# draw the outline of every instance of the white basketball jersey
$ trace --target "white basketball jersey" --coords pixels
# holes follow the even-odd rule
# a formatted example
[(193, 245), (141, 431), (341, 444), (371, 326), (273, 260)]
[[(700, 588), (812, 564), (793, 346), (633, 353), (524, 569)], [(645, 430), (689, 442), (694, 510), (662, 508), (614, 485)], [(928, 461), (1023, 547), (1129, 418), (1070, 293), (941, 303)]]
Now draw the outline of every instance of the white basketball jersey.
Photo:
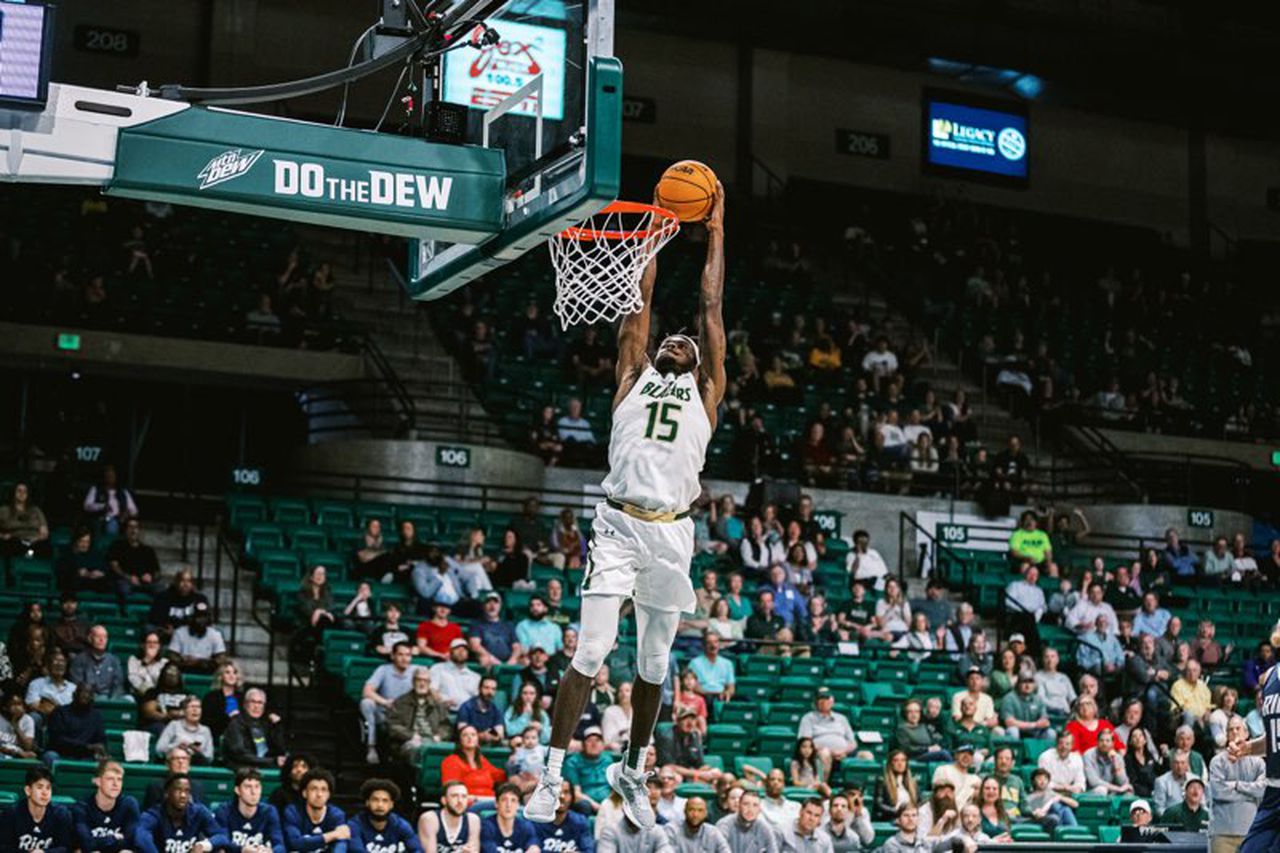
[(694, 372), (664, 377), (649, 363), (614, 412), (609, 447), (610, 471), (601, 485), (607, 497), (649, 510), (681, 512), (689, 508), (701, 493), (700, 478), (712, 430)]

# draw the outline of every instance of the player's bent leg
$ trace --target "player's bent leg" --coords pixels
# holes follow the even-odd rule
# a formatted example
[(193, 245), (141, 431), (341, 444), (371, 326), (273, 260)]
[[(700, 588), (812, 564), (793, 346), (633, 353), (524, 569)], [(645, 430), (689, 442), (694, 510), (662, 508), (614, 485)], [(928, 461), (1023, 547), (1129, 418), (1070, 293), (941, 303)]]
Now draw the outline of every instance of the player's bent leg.
[(615, 643), (622, 597), (610, 595), (597, 595), (583, 598), (580, 620), (579, 644), (571, 663), (559, 684), (552, 712), (552, 729), (546, 762), (541, 776), (525, 808), (525, 816), (531, 821), (545, 823), (554, 820), (561, 788), (561, 771), (566, 750), (589, 699), (595, 676)]

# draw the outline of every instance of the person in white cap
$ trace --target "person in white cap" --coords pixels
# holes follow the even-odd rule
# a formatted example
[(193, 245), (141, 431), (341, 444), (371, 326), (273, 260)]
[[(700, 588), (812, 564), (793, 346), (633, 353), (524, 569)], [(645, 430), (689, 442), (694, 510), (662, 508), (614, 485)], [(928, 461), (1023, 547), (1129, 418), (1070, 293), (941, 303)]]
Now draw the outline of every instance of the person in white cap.
[(429, 670), (432, 687), (452, 712), (456, 712), (461, 705), (479, 694), (480, 676), (466, 666), (469, 656), (469, 649), (466, 639), (456, 638), (449, 644), (449, 659), (435, 664)]
[(1150, 803), (1144, 799), (1140, 799), (1132, 802), (1129, 807), (1130, 825), (1136, 827), (1144, 827), (1150, 825), (1153, 819)]
[(634, 604), (637, 632), (637, 672), (632, 691), (632, 723), (626, 760), (609, 768), (609, 783), (622, 799), (624, 815), (643, 830), (657, 823), (646, 787), (646, 758), (662, 702), (662, 691), (681, 614), (695, 610), (696, 600), (689, 574), (694, 551), (694, 524), (689, 511), (702, 492), (700, 477), (726, 385), (725, 363), (726, 339), (722, 311), (724, 268), (723, 241), (724, 191), (719, 184), (706, 225), (707, 251), (701, 282), (697, 340), (681, 333), (664, 337), (651, 358), (647, 352), (657, 260), (650, 260), (641, 277), (639, 310), (622, 318), (618, 334), (617, 382), (609, 447), (609, 473), (601, 484), (606, 498), (597, 505), (582, 592), (579, 644), (557, 690), (548, 756), (544, 772), (524, 809), (527, 819), (544, 824), (554, 819), (566, 752), (591, 693), (595, 676), (614, 647), (622, 604), (630, 598)]

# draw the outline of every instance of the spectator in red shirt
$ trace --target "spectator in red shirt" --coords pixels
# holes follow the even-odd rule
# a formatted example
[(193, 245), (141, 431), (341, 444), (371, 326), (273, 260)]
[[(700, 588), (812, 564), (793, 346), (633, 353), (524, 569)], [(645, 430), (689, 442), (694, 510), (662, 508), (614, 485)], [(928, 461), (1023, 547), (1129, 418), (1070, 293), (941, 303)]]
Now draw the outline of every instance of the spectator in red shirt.
[(441, 766), (441, 778), (446, 785), (451, 782), (458, 781), (465, 785), (473, 802), (495, 801), (495, 787), (506, 780), (506, 773), (492, 764), (480, 751), (478, 732), (474, 726), (464, 725), (458, 731), (458, 745), (456, 751), (444, 759)]
[(431, 619), (420, 623), (416, 635), (417, 654), (440, 660), (448, 660), (451, 641), (464, 637), (461, 628), (458, 624), (449, 621), (451, 609), (448, 604), (437, 602), (433, 607), (433, 615)]

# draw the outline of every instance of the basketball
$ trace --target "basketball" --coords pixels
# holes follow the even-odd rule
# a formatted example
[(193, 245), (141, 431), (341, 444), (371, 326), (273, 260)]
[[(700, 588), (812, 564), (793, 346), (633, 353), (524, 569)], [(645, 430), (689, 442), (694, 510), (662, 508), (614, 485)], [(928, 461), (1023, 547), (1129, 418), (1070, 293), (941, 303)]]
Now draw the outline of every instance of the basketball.
[(657, 203), (662, 207), (674, 212), (682, 222), (698, 222), (707, 218), (711, 212), (717, 185), (717, 179), (713, 171), (703, 163), (693, 160), (683, 160), (672, 165), (662, 175), (657, 188)]

